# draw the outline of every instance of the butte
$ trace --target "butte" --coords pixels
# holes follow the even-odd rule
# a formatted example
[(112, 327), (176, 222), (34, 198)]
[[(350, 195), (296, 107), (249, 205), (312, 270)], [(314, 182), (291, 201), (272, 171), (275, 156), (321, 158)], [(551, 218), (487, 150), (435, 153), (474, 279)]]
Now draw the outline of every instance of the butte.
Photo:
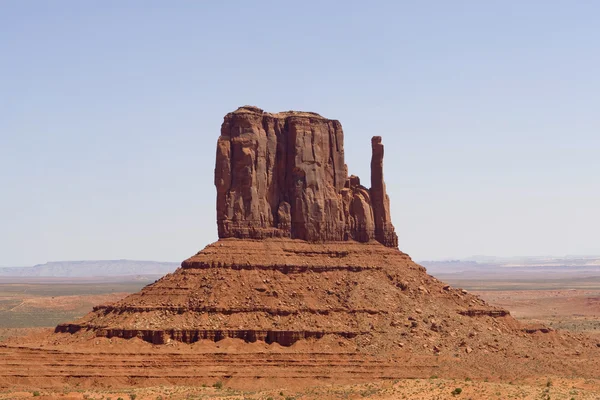
[[(85, 346), (106, 345), (106, 350), (89, 350), (90, 354), (104, 351), (111, 354), (103, 363), (117, 366), (125, 358), (132, 369), (122, 375), (106, 366), (105, 371), (119, 382), (137, 372), (135, 384), (198, 383), (205, 379), (224, 378), (243, 387), (273, 385), (281, 381), (314, 382), (315, 377), (339, 382), (408, 377), (496, 377), (507, 380), (548, 373), (590, 375), (590, 365), (600, 368), (597, 346), (575, 335), (559, 333), (543, 326), (525, 326), (513, 318), (508, 311), (488, 304), (479, 297), (439, 281), (398, 249), (398, 238), (391, 220), (390, 203), (383, 177), (384, 148), (381, 137), (372, 137), (370, 187), (363, 186), (358, 176), (349, 176), (344, 157), (344, 138), (341, 124), (314, 113), (290, 111), (274, 114), (246, 105), (225, 116), (217, 143), (215, 175), (218, 240), (183, 262), (179, 269), (118, 302), (99, 306), (78, 321), (60, 324), (45, 341), (46, 349), (55, 348), (66, 366), (54, 361), (46, 367), (61, 379), (74, 379), (68, 368), (70, 356), (64, 344), (88, 351)], [(127, 348), (115, 345), (134, 342), (146, 346), (141, 354), (137, 346), (127, 355)], [(103, 381), (90, 360), (89, 375), (81, 375)], [(5, 353), (20, 366), (20, 353)], [(23, 367), (23, 376), (28, 379), (30, 370)]]
[[(436, 337), (457, 328), (456, 319), (486, 316), (491, 324), (514, 324), (507, 311), (489, 306), (476, 297), (449, 287), (426, 274), (425, 270), (398, 249), (398, 239), (391, 221), (389, 200), (383, 178), (384, 148), (380, 136), (371, 138), (371, 188), (365, 187), (357, 176), (349, 176), (344, 157), (344, 140), (341, 124), (314, 113), (300, 112), (267, 113), (256, 107), (244, 106), (225, 116), (217, 144), (215, 175), (218, 240), (183, 262), (180, 269), (115, 304), (95, 307), (94, 311), (75, 323), (61, 324), (55, 330), (60, 333), (91, 331), (101, 337), (138, 338), (158, 345), (172, 340), (188, 343), (204, 340), (218, 341), (228, 338), (290, 346), (299, 340), (316, 339), (331, 336), (355, 341), (359, 348), (398, 346), (404, 335), (426, 329)], [(445, 346), (435, 340), (427, 343), (430, 351), (440, 352)]]

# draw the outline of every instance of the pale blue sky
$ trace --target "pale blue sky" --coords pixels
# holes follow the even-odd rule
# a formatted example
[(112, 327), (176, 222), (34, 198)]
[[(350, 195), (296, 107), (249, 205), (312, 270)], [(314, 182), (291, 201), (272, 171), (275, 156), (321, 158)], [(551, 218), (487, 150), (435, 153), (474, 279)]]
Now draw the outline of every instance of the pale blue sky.
[(369, 184), (370, 136), (381, 135), (386, 146), (385, 173), (401, 249), (418, 260), (484, 255), (600, 254), (600, 23), (600, 2), (588, 1), (258, 1), (4, 1), (0, 4), (0, 266), (27, 265), (54, 260), (130, 258), (175, 261), (184, 259), (216, 239), (213, 173), (216, 142), (223, 116), (241, 105), (251, 104), (273, 112), (292, 109), (314, 111), (343, 122), (348, 169)]

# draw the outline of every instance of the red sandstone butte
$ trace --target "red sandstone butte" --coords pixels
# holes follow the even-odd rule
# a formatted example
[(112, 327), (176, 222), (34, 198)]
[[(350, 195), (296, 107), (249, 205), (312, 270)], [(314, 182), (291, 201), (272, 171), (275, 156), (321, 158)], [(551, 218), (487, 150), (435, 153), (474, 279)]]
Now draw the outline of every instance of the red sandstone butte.
[(371, 189), (361, 186), (358, 176), (348, 176), (344, 162), (343, 137), (340, 123), (312, 113), (288, 112), (270, 115), (255, 107), (243, 107), (225, 116), (218, 142), (215, 173), (219, 239), (183, 262), (181, 268), (115, 303), (99, 306), (79, 320), (58, 325), (53, 334), (0, 345), (0, 381), (0, 388), (46, 381), (53, 385), (76, 384), (195, 385), (215, 379), (225, 379), (228, 385), (286, 387), (291, 383), (309, 385), (327, 378), (336, 383), (440, 375), (450, 379), (494, 376), (504, 380), (567, 374), (596, 379), (600, 363), (596, 343), (579, 335), (564, 334), (542, 326), (525, 326), (503, 310), (464, 290), (453, 288), (433, 277), (397, 247), (383, 175), (383, 147), (380, 136), (372, 138)]
[[(390, 220), (390, 207), (383, 177), (383, 146), (378, 136), (372, 138), (371, 189), (362, 186), (358, 177), (348, 176), (344, 158), (342, 127), (338, 121), (325, 119), (317, 114), (302, 112), (266, 113), (255, 107), (246, 106), (226, 115), (218, 138), (215, 173), (219, 239), (182, 263), (181, 268), (114, 304), (95, 307), (94, 311), (74, 322), (58, 325), (54, 332), (84, 335), (92, 331), (97, 337), (138, 338), (154, 344), (164, 344), (172, 340), (189, 344), (204, 340), (216, 342), (229, 338), (291, 346), (299, 340), (323, 338), (327, 335), (350, 340), (360, 347), (368, 342), (382, 350), (395, 348), (395, 342), (405, 329), (418, 327), (412, 309), (435, 317), (435, 332), (460, 326), (463, 316), (502, 319), (508, 330), (515, 322), (506, 311), (488, 305), (480, 299), (450, 288), (429, 275), (397, 248), (397, 238)], [(404, 344), (414, 349), (423, 348), (420, 342)]]
[(275, 114), (267, 113), (257, 107), (243, 106), (225, 116), (217, 146), (215, 173), (215, 183), (217, 190), (217, 221), (219, 238), (239, 238), (262, 239), (272, 237), (285, 237), (313, 242), (354, 240), (361, 242), (376, 240), (386, 246), (397, 248), (398, 239), (391, 221), (388, 198), (383, 177), (383, 147), (380, 137), (372, 137), (371, 189), (362, 186), (358, 177), (348, 175), (344, 158), (343, 131), (339, 121), (327, 119), (315, 113), (290, 111)]

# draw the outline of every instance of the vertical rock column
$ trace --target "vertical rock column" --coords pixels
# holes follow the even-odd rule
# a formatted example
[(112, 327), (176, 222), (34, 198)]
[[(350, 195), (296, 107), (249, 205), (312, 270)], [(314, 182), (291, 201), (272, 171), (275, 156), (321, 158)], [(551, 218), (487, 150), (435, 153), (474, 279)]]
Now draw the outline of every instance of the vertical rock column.
[(386, 186), (383, 177), (383, 165), (384, 149), (381, 136), (374, 136), (372, 140), (371, 179), (371, 183), (370, 194), (373, 211), (375, 227), (375, 239), (386, 246), (391, 247), (398, 247), (398, 239), (391, 221), (390, 206), (389, 197), (386, 191)]
[(339, 122), (325, 119), (321, 117), (300, 117), (292, 115), (286, 118), (285, 123), (288, 141), (288, 165), (286, 175), (292, 178), (287, 181), (286, 196), (291, 206), (292, 237), (312, 241), (333, 241), (342, 240), (345, 224), (339, 191), (343, 188), (346, 180), (343, 147), (343, 133)]

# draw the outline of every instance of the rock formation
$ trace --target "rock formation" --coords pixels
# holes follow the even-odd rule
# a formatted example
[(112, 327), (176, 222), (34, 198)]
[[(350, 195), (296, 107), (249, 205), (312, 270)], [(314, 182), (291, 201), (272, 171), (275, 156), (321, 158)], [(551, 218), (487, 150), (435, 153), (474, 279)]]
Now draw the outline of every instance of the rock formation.
[(261, 341), (289, 346), (302, 339), (318, 339), (328, 335), (360, 341), (368, 340), (384, 347), (394, 346), (399, 334), (410, 329), (416, 332), (415, 318), (425, 320), (424, 331), (429, 333), (431, 321), (435, 321), (436, 337), (457, 329), (466, 331), (472, 328), (456, 318), (466, 317), (496, 319), (495, 326), (509, 326), (513, 321), (507, 311), (490, 306), (475, 296), (447, 286), (430, 276), (407, 255), (394, 248), (386, 247), (375, 241), (361, 243), (354, 241), (315, 243), (285, 238), (270, 238), (259, 240), (228, 238), (209, 245), (194, 256), (184, 261), (181, 268), (115, 304), (95, 307), (94, 311), (77, 322), (59, 325), (55, 331), (64, 333), (92, 332), (101, 337), (139, 338), (155, 344), (165, 344), (171, 340), (192, 343), (202, 340), (219, 341), (226, 338), (242, 339), (247, 342)]
[(450, 288), (425, 273), (425, 269), (397, 249), (397, 238), (391, 221), (389, 200), (383, 178), (383, 147), (380, 137), (372, 137), (371, 189), (362, 186), (358, 176), (348, 176), (344, 158), (342, 129), (339, 122), (306, 112), (266, 113), (255, 107), (246, 106), (226, 115), (217, 144), (215, 183), (217, 191), (217, 221), (220, 240), (182, 263), (182, 268), (115, 304), (95, 307), (94, 311), (75, 323), (58, 325), (58, 333), (94, 332), (96, 336), (129, 338), (136, 337), (158, 345), (173, 340), (190, 343), (202, 340), (218, 341), (225, 338), (235, 338), (250, 342), (261, 341), (289, 346), (301, 339), (316, 339), (329, 335), (355, 340), (376, 337), (378, 343), (387, 347), (396, 340), (400, 329), (417, 327), (413, 310), (427, 313), (426, 321), (435, 320), (435, 334), (460, 327), (455, 318), (466, 316), (513, 320), (506, 311), (489, 306), (474, 296)]
[[(36, 349), (7, 348), (0, 342), (0, 358), (7, 360), (7, 368), (0, 368), (0, 382), (40, 382), (30, 365), (41, 365), (43, 379), (64, 383), (113, 384), (117, 382), (196, 385), (216, 379), (226, 380), (228, 385), (245, 380), (252, 388), (301, 382), (311, 386), (328, 378), (335, 383), (439, 375), (449, 378), (488, 377), (523, 378), (531, 373), (552, 376), (558, 367), (569, 374), (600, 370), (597, 344), (541, 327), (527, 327), (515, 320), (508, 311), (491, 305), (467, 291), (454, 288), (429, 275), (406, 254), (398, 250), (383, 175), (383, 147), (380, 136), (372, 138), (371, 189), (362, 186), (358, 177), (348, 175), (344, 162), (342, 125), (315, 114), (294, 112), (268, 114), (254, 107), (243, 107), (225, 117), (218, 143), (215, 173), (219, 239), (185, 261), (178, 270), (115, 303), (99, 306), (76, 322), (60, 324)], [(573, 361), (562, 365), (554, 361), (567, 357)]]
[(293, 111), (275, 114), (266, 113), (255, 107), (245, 106), (225, 116), (217, 146), (215, 181), (217, 192), (217, 220), (219, 237), (262, 239), (270, 237), (286, 237), (314, 242), (355, 240), (361, 242), (376, 240), (388, 247), (397, 247), (397, 236), (391, 222), (388, 199), (383, 178), (383, 147), (380, 137), (374, 137), (371, 167), (371, 189), (362, 186), (358, 177), (348, 176), (344, 156), (343, 130), (339, 121), (326, 119), (317, 114)]

